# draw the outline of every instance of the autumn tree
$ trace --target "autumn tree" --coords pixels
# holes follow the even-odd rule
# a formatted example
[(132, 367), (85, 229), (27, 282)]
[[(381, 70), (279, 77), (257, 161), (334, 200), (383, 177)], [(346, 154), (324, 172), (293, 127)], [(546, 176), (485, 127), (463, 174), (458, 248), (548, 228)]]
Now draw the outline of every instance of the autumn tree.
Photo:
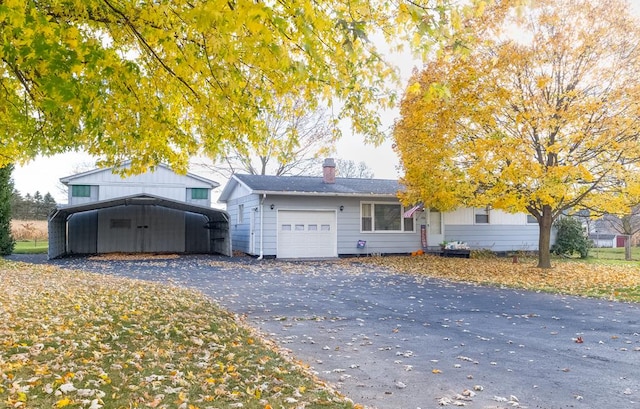
[(374, 172), (364, 161), (356, 162), (352, 160), (340, 159), (336, 159), (336, 174), (338, 177), (347, 178), (372, 179), (374, 176)]
[(625, 243), (625, 260), (629, 261), (632, 260), (631, 245), (632, 237), (640, 232), (640, 204), (632, 207), (628, 213), (620, 215), (607, 214), (602, 217), (602, 222), (609, 227), (609, 229), (619, 234), (627, 236)]
[(336, 137), (335, 128), (327, 111), (318, 107), (312, 111), (301, 97), (295, 100), (293, 112), (283, 105), (277, 102), (275, 113), (265, 114), (263, 119), (266, 126), (265, 133), (260, 138), (252, 139), (245, 135), (238, 135), (237, 140), (223, 142), (221, 146), (214, 147), (206, 156), (213, 158), (213, 163), (204, 162), (199, 165), (220, 176), (227, 179), (234, 173), (240, 173), (258, 175), (291, 175), (295, 176), (309, 174), (318, 163), (318, 158), (322, 158), (331, 152)]
[(368, 39), (374, 34), (396, 44), (411, 42), (417, 49), (449, 34), (449, 16), (455, 14), (446, 0), (391, 1), (369, 0), (286, 1), (270, 2), (247, 0), (175, 0), (159, 2), (96, 0), (65, 2), (44, 2), (32, 0), (4, 0), (0, 5), (2, 87), (0, 91), (0, 166), (13, 162), (22, 163), (40, 154), (46, 155), (80, 149), (101, 158), (101, 165), (117, 165), (131, 159), (130, 173), (140, 172), (163, 161), (178, 171), (186, 171), (189, 157), (203, 148), (215, 157), (226, 144), (237, 146), (262, 140), (269, 126), (264, 120), (282, 107), (290, 113), (295, 112), (297, 98), (302, 98), (312, 112), (319, 106), (333, 107), (336, 120), (350, 120), (354, 131), (374, 140), (381, 138), (379, 112), (394, 105), (393, 79), (396, 75), (392, 65), (384, 61), (376, 42)]
[(617, 213), (627, 210), (638, 192), (638, 163), (640, 159), (640, 40), (639, 23), (624, 1), (556, 0), (538, 0), (525, 6), (518, 1), (496, 1), (482, 17), (464, 16), (460, 24), (483, 39), (464, 53), (454, 53), (442, 48), (411, 79), (402, 102), (401, 115), (395, 126), (394, 135), (404, 172), (403, 182), (406, 187), (405, 202), (423, 201), (425, 205), (443, 210), (464, 206), (491, 207), (512, 212), (524, 211), (534, 216), (539, 225), (539, 268), (550, 268), (550, 235), (553, 222), (562, 215), (585, 209)]

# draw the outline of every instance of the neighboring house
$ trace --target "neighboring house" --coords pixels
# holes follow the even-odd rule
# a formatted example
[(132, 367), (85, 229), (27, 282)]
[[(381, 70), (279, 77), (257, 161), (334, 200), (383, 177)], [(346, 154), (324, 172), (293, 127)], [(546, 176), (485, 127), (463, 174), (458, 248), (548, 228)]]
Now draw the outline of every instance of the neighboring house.
[(409, 253), (422, 248), (438, 248), (443, 241), (464, 241), (472, 248), (484, 248), (496, 251), (523, 250), (538, 250), (538, 225), (525, 214), (510, 214), (495, 210), (477, 209), (462, 209), (444, 214), (433, 209), (405, 208), (398, 200), (397, 193), (401, 187), (396, 180), (335, 178), (335, 163), (331, 158), (324, 161), (322, 177), (265, 176), (257, 175), (233, 175), (222, 192), (219, 201), (225, 204), (229, 214), (233, 249), (252, 255), (288, 258), (335, 257), (340, 255)]
[(588, 237), (591, 242), (592, 242), (594, 247), (605, 248), (624, 247), (624, 241), (625, 237), (614, 234), (604, 233), (600, 234), (596, 233), (591, 233)]
[(116, 252), (205, 253), (216, 253), (231, 256), (228, 215), (224, 210), (211, 208), (211, 192), (219, 183), (191, 174), (179, 175), (163, 164), (151, 171), (138, 175), (122, 177), (111, 169), (98, 169), (62, 178), (61, 182), (69, 188), (69, 204), (59, 206), (49, 217), (49, 259), (72, 254), (91, 254)]

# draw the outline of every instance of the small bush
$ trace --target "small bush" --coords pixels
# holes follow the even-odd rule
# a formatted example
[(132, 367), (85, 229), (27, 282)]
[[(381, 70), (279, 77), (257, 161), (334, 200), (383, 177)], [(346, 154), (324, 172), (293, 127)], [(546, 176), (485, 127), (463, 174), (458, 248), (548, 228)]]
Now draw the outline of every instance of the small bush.
[(557, 229), (557, 236), (555, 244), (551, 248), (551, 253), (561, 256), (570, 257), (574, 255), (574, 253), (578, 253), (581, 259), (587, 259), (590, 246), (590, 243), (584, 234), (581, 223), (576, 219), (569, 217), (563, 217), (555, 221), (554, 225)]

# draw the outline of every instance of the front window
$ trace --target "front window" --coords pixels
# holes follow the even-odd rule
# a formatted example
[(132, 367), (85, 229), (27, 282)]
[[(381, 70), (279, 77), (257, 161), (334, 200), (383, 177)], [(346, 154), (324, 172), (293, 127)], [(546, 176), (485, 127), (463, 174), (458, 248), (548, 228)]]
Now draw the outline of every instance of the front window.
[(489, 213), (487, 209), (475, 209), (475, 224), (488, 224), (489, 222)]
[(380, 203), (361, 203), (361, 230), (364, 232), (415, 232), (415, 222), (413, 217), (405, 218), (403, 215), (405, 209), (400, 204)]

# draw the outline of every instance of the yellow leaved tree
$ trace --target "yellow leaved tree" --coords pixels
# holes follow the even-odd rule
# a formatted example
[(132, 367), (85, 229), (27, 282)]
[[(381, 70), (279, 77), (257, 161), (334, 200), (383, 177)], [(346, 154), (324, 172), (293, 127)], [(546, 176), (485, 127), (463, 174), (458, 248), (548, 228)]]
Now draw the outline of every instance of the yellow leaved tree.
[(10, 163), (23, 163), (38, 154), (46, 155), (78, 149), (103, 158), (103, 165), (116, 165), (125, 160), (132, 160), (131, 172), (139, 172), (162, 161), (183, 172), (191, 155), (203, 150), (214, 158), (223, 146), (259, 141), (269, 131), (264, 119), (285, 109), (295, 114), (301, 97), (309, 110), (334, 104), (335, 120), (350, 119), (355, 130), (376, 141), (381, 137), (379, 112), (394, 105), (393, 83), (388, 81), (396, 76), (393, 66), (383, 60), (378, 45), (369, 39), (375, 34), (393, 41), (412, 42), (418, 48), (448, 32), (449, 0), (389, 1), (368, 0), (284, 1), (226, 0), (56, 0), (43, 2), (32, 0), (5, 0), (0, 3), (0, 84), (0, 167)]
[(404, 172), (403, 182), (407, 188), (402, 198), (407, 202), (423, 201), (426, 206), (446, 210), (462, 206), (491, 207), (512, 212), (529, 212), (539, 223), (539, 268), (550, 268), (550, 241), (552, 224), (561, 215), (582, 209), (620, 214), (624, 214), (638, 197), (638, 166), (640, 159), (640, 24), (624, 1), (558, 0), (538, 0), (528, 3), (515, 0), (495, 1), (479, 19), (476, 15), (462, 16), (460, 24), (476, 35), (478, 42), (465, 53), (452, 53), (445, 49), (439, 50), (410, 81), (401, 104), (401, 117), (395, 125), (394, 136)]

